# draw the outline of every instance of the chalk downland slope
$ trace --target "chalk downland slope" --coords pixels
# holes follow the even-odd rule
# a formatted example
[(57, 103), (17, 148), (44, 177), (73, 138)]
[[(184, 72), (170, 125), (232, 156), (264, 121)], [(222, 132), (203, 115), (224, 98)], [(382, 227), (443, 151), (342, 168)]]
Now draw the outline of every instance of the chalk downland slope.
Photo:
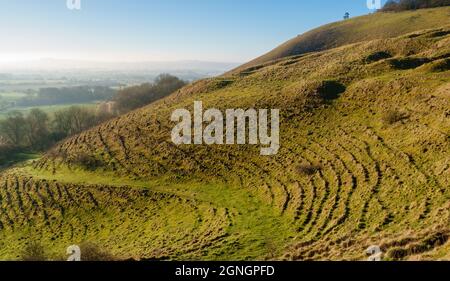
[[(327, 50), (288, 57), (221, 77), (199, 81), (185, 87), (169, 97), (71, 138), (57, 146), (39, 161), (3, 173), (0, 183), (0, 254), (2, 258), (16, 259), (17, 248), (23, 247), (36, 233), (54, 253), (62, 253), (68, 245), (85, 241), (95, 241), (121, 258), (150, 259), (232, 259), (357, 260), (366, 259), (365, 249), (374, 244), (381, 246), (385, 259), (448, 259), (450, 246), (450, 41), (450, 17), (427, 29), (393, 38), (364, 41)], [(170, 115), (175, 108), (193, 109), (193, 102), (201, 99), (205, 108), (279, 108), (281, 112), (280, 152), (274, 156), (259, 156), (259, 146), (240, 145), (174, 145), (170, 138), (171, 128)], [(450, 10), (443, 8), (434, 10), (446, 15)]]
[(302, 34), (282, 44), (273, 50), (233, 70), (229, 73), (234, 73), (241, 72), (261, 64), (291, 56), (300, 55), (312, 52), (316, 52), (354, 43), (371, 40), (393, 38), (405, 34), (438, 26), (448, 21), (450, 14), (450, 7), (444, 8), (423, 9), (398, 13), (389, 12), (383, 13), (377, 13), (353, 18), (325, 25)]

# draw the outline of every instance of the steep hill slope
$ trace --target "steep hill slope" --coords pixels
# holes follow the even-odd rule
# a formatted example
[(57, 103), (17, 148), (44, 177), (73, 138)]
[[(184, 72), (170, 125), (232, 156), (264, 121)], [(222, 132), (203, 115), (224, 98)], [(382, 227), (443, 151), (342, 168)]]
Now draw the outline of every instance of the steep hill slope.
[[(380, 245), (387, 259), (449, 259), (450, 210), (450, 18), (435, 27), (394, 38), (366, 41), (319, 52), (284, 58), (253, 69), (194, 83), (165, 99), (111, 121), (61, 143), (39, 161), (4, 173), (0, 180), (0, 257), (15, 259), (17, 251), (37, 235), (54, 253), (62, 253), (67, 245), (94, 240), (121, 258), (154, 259), (311, 259), (320, 260), (365, 259), (365, 249), (372, 244)], [(274, 156), (260, 156), (260, 146), (240, 145), (173, 145), (170, 135), (174, 123), (169, 118), (174, 109), (185, 108), (192, 110), (194, 101), (203, 101), (204, 108), (280, 108), (280, 152)]]
[(354, 18), (325, 25), (302, 34), (284, 43), (270, 52), (259, 57), (241, 66), (229, 73), (235, 73), (275, 60), (291, 56), (297, 55), (329, 49), (353, 43), (377, 39), (384, 39), (396, 37), (404, 34), (416, 31), (435, 27), (447, 21), (450, 16), (450, 7), (445, 8), (426, 9), (397, 13), (378, 13)]

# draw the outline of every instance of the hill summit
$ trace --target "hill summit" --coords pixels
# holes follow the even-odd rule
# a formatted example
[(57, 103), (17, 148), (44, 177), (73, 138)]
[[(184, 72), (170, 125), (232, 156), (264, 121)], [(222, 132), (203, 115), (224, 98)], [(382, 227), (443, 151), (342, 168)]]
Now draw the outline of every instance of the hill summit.
[(284, 58), (290, 56), (301, 55), (307, 53), (321, 51), (349, 44), (371, 40), (392, 38), (412, 32), (435, 27), (447, 23), (450, 15), (448, 8), (435, 8), (401, 12), (402, 13), (382, 12), (353, 18), (325, 25), (302, 34), (286, 42), (269, 52), (245, 64), (238, 67), (229, 73), (235, 73), (247, 69), (272, 61)]

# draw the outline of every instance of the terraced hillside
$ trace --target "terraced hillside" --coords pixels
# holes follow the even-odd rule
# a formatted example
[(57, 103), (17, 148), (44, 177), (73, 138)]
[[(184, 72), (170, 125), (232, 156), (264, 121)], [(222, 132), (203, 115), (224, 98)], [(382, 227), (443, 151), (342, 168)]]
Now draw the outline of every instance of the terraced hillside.
[[(16, 243), (24, 239), (38, 239), (45, 236), (47, 247), (50, 241), (87, 241), (91, 240), (105, 247), (119, 244), (121, 251), (128, 253), (122, 258), (139, 257), (151, 252), (153, 258), (172, 258), (179, 254), (199, 256), (203, 247), (210, 244), (224, 236), (224, 228), (230, 224), (231, 216), (225, 208), (218, 208), (193, 199), (179, 197), (173, 194), (157, 193), (142, 188), (116, 187), (101, 185), (85, 185), (69, 184), (10, 175), (5, 175), (2, 180), (1, 196), (2, 200), (2, 219), (0, 225), (2, 232), (2, 251), (6, 258), (15, 259)], [(59, 248), (49, 246), (55, 257), (62, 256), (68, 244), (61, 244)], [(172, 217), (183, 217), (183, 220), (171, 221), (166, 218)], [(164, 246), (167, 241), (171, 241), (170, 245)]]
[[(69, 245), (86, 241), (95, 241), (121, 258), (150, 259), (266, 259), (321, 260), (365, 259), (365, 249), (372, 244), (380, 245), (386, 259), (450, 259), (450, 40), (450, 17), (433, 28), (405, 34), (395, 38), (365, 41), (332, 49), (280, 59), (222, 77), (199, 81), (186, 87), (169, 97), (69, 139), (56, 147), (40, 160), (8, 171), (1, 176), (0, 202), (0, 256), (6, 259), (17, 259), (17, 251), (36, 236), (57, 255)], [(260, 156), (260, 146), (242, 145), (173, 145), (170, 135), (174, 123), (170, 122), (171, 111), (180, 108), (192, 109), (194, 101), (203, 101), (204, 108), (280, 108), (280, 152), (274, 156)], [(437, 11), (448, 14), (447, 7)]]

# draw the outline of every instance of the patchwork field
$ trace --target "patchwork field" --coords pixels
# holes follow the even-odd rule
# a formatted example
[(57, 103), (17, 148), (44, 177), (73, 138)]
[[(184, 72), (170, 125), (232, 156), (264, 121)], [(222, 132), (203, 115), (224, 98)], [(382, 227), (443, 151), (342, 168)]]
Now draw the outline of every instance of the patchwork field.
[[(236, 71), (220, 77), (198, 81), (162, 100), (101, 125), (62, 142), (41, 158), (4, 172), (0, 184), (0, 258), (17, 259), (21, 248), (31, 241), (40, 240), (56, 259), (63, 255), (67, 246), (85, 241), (95, 242), (121, 259), (259, 260), (264, 259), (308, 260), (362, 260), (367, 258), (365, 251), (370, 245), (380, 245), (386, 260), (450, 259), (450, 61), (450, 16), (450, 8), (433, 9), (429, 17), (439, 14), (445, 20), (425, 29), (393, 38), (362, 40), (330, 49), (280, 58)], [(274, 156), (260, 156), (258, 145), (174, 145), (169, 137), (174, 123), (169, 121), (172, 111), (179, 108), (192, 109), (194, 101), (202, 101), (204, 108), (280, 108), (280, 152)], [(415, 17), (414, 13), (406, 12), (398, 17)]]

